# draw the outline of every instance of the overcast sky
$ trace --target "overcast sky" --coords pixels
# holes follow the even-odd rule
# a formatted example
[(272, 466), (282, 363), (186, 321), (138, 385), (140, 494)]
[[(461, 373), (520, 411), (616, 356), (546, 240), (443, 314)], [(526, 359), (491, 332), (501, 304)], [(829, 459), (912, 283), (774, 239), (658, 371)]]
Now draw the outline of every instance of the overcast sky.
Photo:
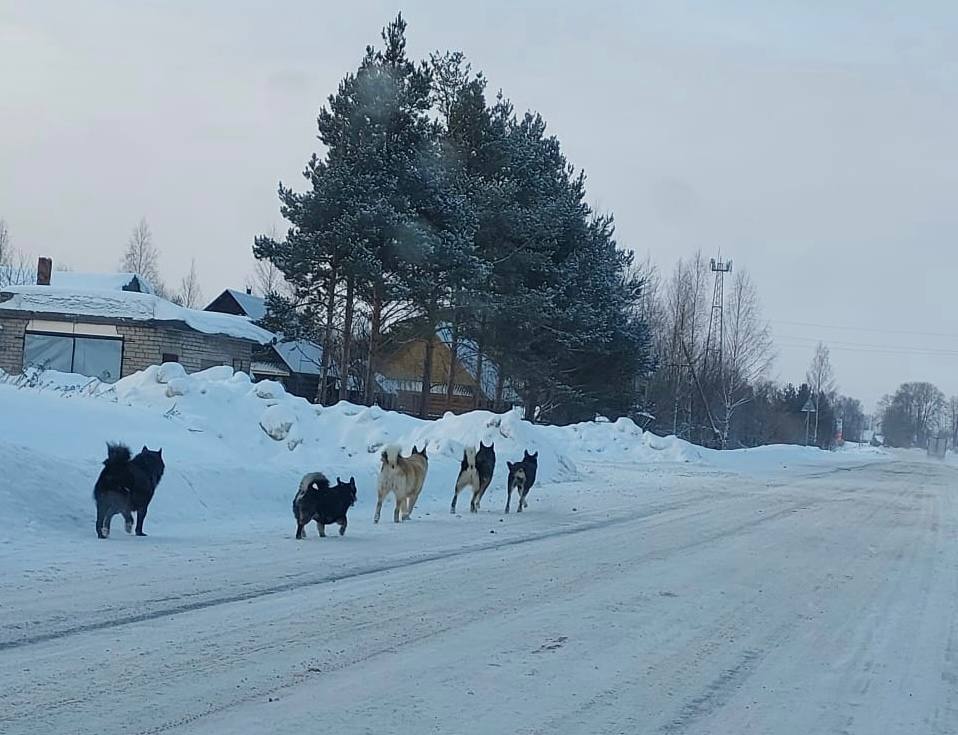
[(903, 380), (933, 380), (948, 394), (958, 393), (958, 265), (958, 3), (866, 0), (692, 3), (675, 0), (619, 2), (404, 2), (185, 2), (0, 0), (0, 210), (18, 247), (81, 270), (113, 270), (134, 223), (144, 215), (152, 226), (166, 280), (176, 283), (195, 255), (206, 296), (243, 284), (252, 267), (252, 236), (282, 226), (275, 193), (278, 180), (302, 188), (300, 170), (317, 145), (314, 120), (320, 105), (400, 8), (409, 22), (409, 51), (417, 57), (437, 48), (461, 49), (517, 106), (542, 112), (572, 162), (587, 171), (591, 203), (616, 215), (619, 241), (668, 270), (679, 256), (720, 250), (754, 275), (778, 343), (777, 378), (800, 381), (819, 337), (831, 345), (839, 388), (872, 404)]

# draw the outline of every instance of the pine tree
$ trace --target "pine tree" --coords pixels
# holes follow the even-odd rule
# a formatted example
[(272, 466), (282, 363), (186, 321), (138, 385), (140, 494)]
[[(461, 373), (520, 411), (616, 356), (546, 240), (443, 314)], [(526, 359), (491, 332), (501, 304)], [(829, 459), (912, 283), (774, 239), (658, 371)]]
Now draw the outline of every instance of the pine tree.
[(324, 373), (332, 351), (335, 314), (342, 313), (340, 397), (345, 397), (348, 385), (355, 307), (368, 302), (371, 331), (365, 383), (367, 400), (371, 398), (376, 357), (380, 346), (384, 312), (390, 302), (405, 296), (397, 275), (411, 226), (418, 216), (410, 201), (420, 185), (421, 160), (433, 143), (434, 130), (429, 118), (429, 69), (408, 59), (405, 50), (405, 22), (400, 15), (382, 31), (383, 50), (368, 47), (357, 72), (346, 76), (318, 116), (319, 139), (328, 148), (324, 159), (313, 156), (305, 173), (311, 189), (301, 194), (280, 186), (281, 213), (294, 224), (284, 241), (259, 237), (255, 249), (257, 256), (275, 262), (294, 289), (293, 299), (275, 299), (279, 319), (300, 327), (312, 323), (324, 346)]

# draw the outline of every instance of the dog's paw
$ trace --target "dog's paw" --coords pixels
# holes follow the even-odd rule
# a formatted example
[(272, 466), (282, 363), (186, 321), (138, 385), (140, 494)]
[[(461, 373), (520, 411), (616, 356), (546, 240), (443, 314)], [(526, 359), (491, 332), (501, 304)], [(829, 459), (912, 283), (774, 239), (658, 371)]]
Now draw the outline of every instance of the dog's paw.
[(134, 526), (132, 522), (125, 522), (125, 532), (128, 534), (132, 534)]
[(105, 539), (109, 537), (110, 529), (103, 527), (105, 528), (101, 528), (99, 533), (99, 537)]
[(137, 533), (136, 531), (136, 536), (145, 537), (148, 535), (145, 532), (139, 531)]

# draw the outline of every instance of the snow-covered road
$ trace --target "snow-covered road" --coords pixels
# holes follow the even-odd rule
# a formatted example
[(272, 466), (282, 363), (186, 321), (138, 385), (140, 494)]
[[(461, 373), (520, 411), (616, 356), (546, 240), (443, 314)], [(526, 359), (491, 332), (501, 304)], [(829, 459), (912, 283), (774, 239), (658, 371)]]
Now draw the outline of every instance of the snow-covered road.
[[(531, 504), (530, 513), (505, 517), (486, 508), (478, 517), (431, 514), (399, 527), (354, 521), (346, 538), (291, 540), (291, 517), (259, 532), (253, 524), (189, 538), (158, 534), (147, 539), (81, 540), (56, 544), (57, 554), (6, 557), (0, 588), (0, 733), (272, 733), (326, 729), (340, 733), (889, 733), (958, 733), (958, 507), (954, 501), (956, 469), (901, 457), (895, 461), (758, 477), (669, 468), (669, 477), (609, 466), (590, 468), (599, 478), (579, 487), (584, 495), (597, 481), (624, 500), (594, 510)], [(566, 484), (561, 495), (574, 503), (578, 486)], [(636, 486), (659, 483), (659, 491), (635, 493)]]

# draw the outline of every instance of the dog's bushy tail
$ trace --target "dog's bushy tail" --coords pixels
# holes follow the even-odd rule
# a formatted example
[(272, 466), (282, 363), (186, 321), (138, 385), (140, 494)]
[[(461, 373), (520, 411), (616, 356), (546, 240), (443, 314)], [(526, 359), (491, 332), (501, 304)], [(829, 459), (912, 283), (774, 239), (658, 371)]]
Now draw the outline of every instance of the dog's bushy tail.
[(103, 464), (109, 468), (122, 466), (130, 462), (132, 457), (131, 450), (126, 445), (119, 443), (107, 443), (108, 454), (106, 459)]
[(312, 472), (306, 474), (302, 479), (298, 491), (298, 496), (304, 494), (311, 486), (315, 486), (318, 490), (326, 490), (330, 488), (329, 481), (322, 472)]

